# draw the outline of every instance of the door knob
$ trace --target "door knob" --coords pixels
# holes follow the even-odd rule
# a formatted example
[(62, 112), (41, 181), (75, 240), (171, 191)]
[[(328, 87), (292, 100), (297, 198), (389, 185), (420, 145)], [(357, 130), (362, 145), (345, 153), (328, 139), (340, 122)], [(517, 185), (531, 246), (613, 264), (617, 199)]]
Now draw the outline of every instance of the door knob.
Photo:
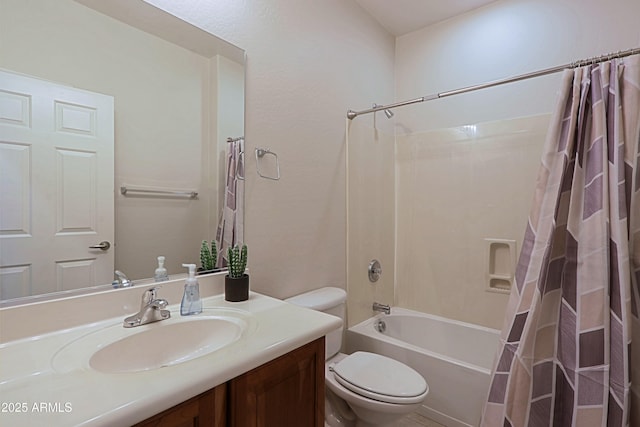
[(103, 241), (98, 244), (90, 246), (88, 247), (91, 249), (99, 249), (105, 251), (107, 251), (110, 247), (111, 246), (110, 242), (106, 241)]

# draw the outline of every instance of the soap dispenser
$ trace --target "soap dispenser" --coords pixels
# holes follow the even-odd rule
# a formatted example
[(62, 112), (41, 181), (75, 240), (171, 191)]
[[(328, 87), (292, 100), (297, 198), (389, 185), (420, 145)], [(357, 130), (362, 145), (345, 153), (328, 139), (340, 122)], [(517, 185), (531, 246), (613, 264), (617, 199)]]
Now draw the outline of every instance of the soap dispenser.
[(202, 313), (202, 303), (199, 291), (199, 284), (195, 278), (196, 266), (195, 264), (182, 264), (182, 266), (189, 269), (189, 275), (185, 283), (183, 299), (182, 299), (180, 312), (182, 316), (197, 314)]
[(158, 266), (155, 271), (154, 278), (155, 282), (161, 282), (169, 280), (169, 279), (166, 268), (164, 267), (165, 257), (163, 256), (157, 256)]

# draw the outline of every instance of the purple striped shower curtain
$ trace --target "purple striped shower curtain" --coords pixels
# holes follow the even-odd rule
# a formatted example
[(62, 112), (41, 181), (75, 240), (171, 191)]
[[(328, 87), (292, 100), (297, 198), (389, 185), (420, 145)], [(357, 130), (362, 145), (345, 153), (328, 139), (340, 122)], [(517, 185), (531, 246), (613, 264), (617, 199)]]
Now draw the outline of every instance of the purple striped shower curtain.
[(216, 239), (218, 251), (217, 267), (225, 267), (227, 248), (237, 245), (241, 245), (244, 241), (244, 179), (245, 175), (244, 154), (244, 138), (227, 142), (227, 154), (225, 188), (223, 203), (216, 235)]
[(563, 72), (563, 84), (548, 133), (533, 202), (519, 260), (488, 396), (483, 413), (482, 426), (545, 427), (640, 426), (638, 395), (640, 388), (640, 325), (638, 318), (640, 303), (640, 142), (640, 54)]

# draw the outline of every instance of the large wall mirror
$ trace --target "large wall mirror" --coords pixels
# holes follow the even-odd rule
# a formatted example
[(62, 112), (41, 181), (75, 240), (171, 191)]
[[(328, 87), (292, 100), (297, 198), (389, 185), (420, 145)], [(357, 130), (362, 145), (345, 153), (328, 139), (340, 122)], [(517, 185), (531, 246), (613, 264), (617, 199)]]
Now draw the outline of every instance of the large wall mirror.
[[(37, 297), (110, 289), (114, 270), (121, 270), (131, 281), (153, 277), (158, 256), (164, 256), (169, 275), (185, 273), (182, 263), (199, 263), (201, 242), (214, 240), (224, 196), (227, 139), (244, 136), (244, 51), (141, 0), (1, 0), (0, 27), (0, 68), (3, 81), (0, 90), (0, 205), (0, 305), (14, 305)], [(19, 243), (35, 233), (40, 220), (52, 222), (68, 247), (74, 236), (84, 247), (95, 246), (85, 255), (67, 262), (54, 257), (53, 267), (40, 268), (14, 257), (23, 251), (40, 260), (67, 250), (51, 247), (47, 238), (39, 243)], [(83, 147), (96, 139), (92, 132), (99, 132), (111, 126), (100, 118), (100, 109), (84, 101), (84, 95), (112, 101), (112, 152), (102, 155)], [(36, 109), (41, 92), (63, 94), (68, 90), (80, 96), (79, 100), (56, 98), (50, 126), (44, 130), (32, 128), (40, 116)], [(45, 162), (38, 160), (29, 140), (33, 136), (53, 145), (56, 154)], [(98, 163), (111, 156), (113, 177), (100, 177)], [(113, 229), (111, 238), (102, 236), (100, 222), (104, 217)], [(95, 259), (112, 258), (105, 273), (95, 266)], [(105, 196), (93, 194), (106, 181), (109, 186)], [(21, 87), (30, 80), (42, 82), (44, 86)], [(67, 140), (79, 144), (71, 147), (64, 146)], [(103, 242), (108, 240), (110, 248), (105, 250)], [(60, 128), (66, 133), (60, 141)], [(106, 205), (96, 200), (102, 196)], [(38, 200), (49, 197), (46, 204)]]

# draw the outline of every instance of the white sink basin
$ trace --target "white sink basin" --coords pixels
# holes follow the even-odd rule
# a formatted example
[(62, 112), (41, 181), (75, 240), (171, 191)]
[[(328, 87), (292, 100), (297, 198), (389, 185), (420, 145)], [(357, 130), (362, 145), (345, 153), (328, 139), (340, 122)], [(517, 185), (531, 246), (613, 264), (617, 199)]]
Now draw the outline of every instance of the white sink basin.
[(214, 315), (203, 314), (191, 317), (180, 317), (178, 313), (173, 313), (170, 319), (133, 328), (123, 328), (121, 323), (93, 331), (67, 344), (56, 353), (52, 360), (52, 368), (58, 372), (68, 372), (78, 369), (90, 369), (105, 373), (130, 373), (157, 369), (183, 363), (208, 354), (232, 344), (250, 329), (254, 329), (252, 319), (245, 315), (225, 309), (225, 313)]
[(163, 325), (158, 323), (158, 327), (141, 332), (116, 341), (95, 352), (88, 362), (93, 369), (103, 372), (109, 373), (132, 372), (155, 369), (188, 361), (219, 349), (235, 341), (240, 337), (242, 330), (239, 325), (230, 321), (216, 318), (204, 319)]

